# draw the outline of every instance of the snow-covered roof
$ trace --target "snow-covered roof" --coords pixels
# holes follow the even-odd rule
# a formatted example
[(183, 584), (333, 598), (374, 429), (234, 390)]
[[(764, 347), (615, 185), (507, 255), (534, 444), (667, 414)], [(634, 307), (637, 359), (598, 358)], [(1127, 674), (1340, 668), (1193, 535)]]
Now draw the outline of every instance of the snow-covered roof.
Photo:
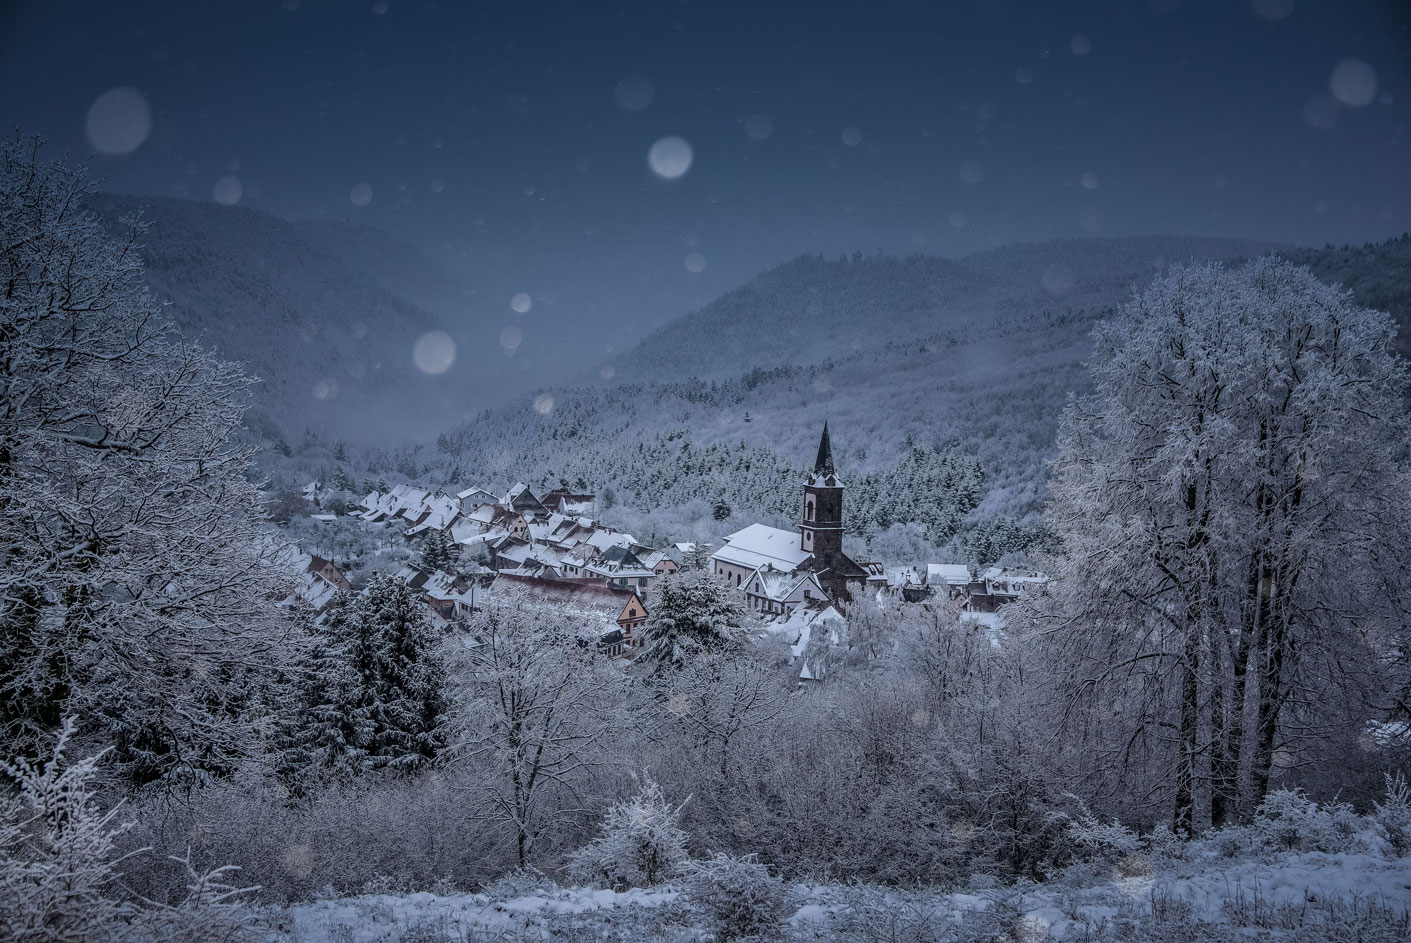
[(728, 536), (725, 545), (712, 555), (712, 559), (754, 570), (765, 564), (770, 564), (779, 569), (792, 570), (800, 566), (810, 558), (811, 554), (800, 547), (798, 532), (779, 529), (756, 523)]
[(754, 593), (774, 602), (789, 602), (802, 585), (806, 583), (819, 594), (817, 598), (826, 598), (817, 580), (816, 575), (810, 572), (804, 573), (788, 573), (767, 564), (754, 571), (745, 584), (749, 592)]
[(603, 528), (596, 531), (587, 538), (586, 542), (601, 551), (613, 547), (621, 546), (625, 547), (637, 543), (632, 535), (613, 531)]
[(950, 564), (928, 563), (926, 581), (928, 585), (938, 585), (942, 583), (953, 586), (969, 584), (971, 578), (968, 566), (964, 564)]

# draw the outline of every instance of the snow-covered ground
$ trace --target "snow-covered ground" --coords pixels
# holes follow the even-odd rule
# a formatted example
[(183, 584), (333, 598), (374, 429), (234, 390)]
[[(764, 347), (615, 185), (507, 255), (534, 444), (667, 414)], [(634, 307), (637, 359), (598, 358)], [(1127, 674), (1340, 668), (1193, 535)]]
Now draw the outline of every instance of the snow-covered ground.
[[(793, 914), (780, 929), (785, 940), (961, 940), (997, 938), (1036, 943), (1047, 940), (1248, 939), (1407, 939), (1411, 926), (1411, 858), (1349, 853), (1301, 853), (1256, 860), (1203, 859), (1179, 862), (1148, 876), (1129, 876), (1131, 862), (1111, 870), (1075, 873), (1056, 883), (953, 893), (828, 885), (794, 886)], [(710, 938), (684, 899), (670, 885), (644, 890), (547, 889), (501, 900), (484, 894), (368, 896), (321, 901), (291, 908), (281, 919), (277, 940), (293, 943), (380, 943), (398, 940), (433, 941), (575, 939), (686, 941)]]

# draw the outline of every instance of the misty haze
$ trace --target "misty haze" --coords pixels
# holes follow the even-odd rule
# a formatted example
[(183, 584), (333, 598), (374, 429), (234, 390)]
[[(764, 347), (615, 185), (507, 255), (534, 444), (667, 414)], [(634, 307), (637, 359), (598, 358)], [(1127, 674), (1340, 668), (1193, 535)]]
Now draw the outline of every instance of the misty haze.
[(0, 12), (0, 941), (569, 941), (1392, 941), (1411, 938), (1411, 12), (1396, 0), (1148, 0), (823, 3), (464, 3), (447, 0), (14, 0)]

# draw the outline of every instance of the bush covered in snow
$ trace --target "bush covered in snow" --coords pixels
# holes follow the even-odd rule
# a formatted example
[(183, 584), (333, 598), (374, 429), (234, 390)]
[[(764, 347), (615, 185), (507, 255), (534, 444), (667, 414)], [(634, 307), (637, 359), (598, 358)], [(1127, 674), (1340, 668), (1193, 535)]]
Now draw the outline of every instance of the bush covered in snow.
[(1299, 790), (1278, 789), (1270, 793), (1255, 812), (1251, 828), (1257, 840), (1268, 850), (1313, 851), (1332, 853), (1351, 851), (1365, 824), (1351, 807), (1345, 803), (1331, 802), (1320, 805), (1312, 801)]
[(1392, 853), (1403, 856), (1411, 855), (1411, 786), (1405, 774), (1399, 772), (1395, 776), (1387, 775), (1386, 780), (1386, 796), (1383, 801), (1376, 803), (1371, 818), (1383, 830)]
[(176, 860), (186, 877), (185, 897), (171, 905), (135, 901), (123, 892), (118, 867), (125, 857), (117, 852), (119, 839), (131, 826), (117, 821), (117, 810), (101, 811), (93, 794), (93, 780), (102, 753), (70, 764), (64, 753), (74, 727), (71, 719), (64, 724), (50, 759), (42, 765), (19, 759), (0, 764), (0, 771), (13, 782), (14, 793), (0, 797), (0, 926), (5, 939), (36, 941), (103, 941), (115, 940), (234, 941), (258, 938), (259, 923), (242, 899), (251, 891), (226, 884), (231, 868), (220, 868), (202, 873), (192, 867), (189, 855)]
[(738, 857), (718, 853), (711, 859), (687, 864), (684, 891), (688, 903), (701, 914), (718, 941), (777, 936), (781, 923), (789, 911), (789, 896), (783, 883), (752, 856)]
[(647, 777), (638, 791), (628, 800), (614, 805), (608, 810), (597, 837), (570, 858), (570, 871), (581, 880), (598, 883), (613, 889), (650, 886), (672, 873), (686, 861), (686, 835), (680, 826), (680, 809), (667, 802), (658, 784)]

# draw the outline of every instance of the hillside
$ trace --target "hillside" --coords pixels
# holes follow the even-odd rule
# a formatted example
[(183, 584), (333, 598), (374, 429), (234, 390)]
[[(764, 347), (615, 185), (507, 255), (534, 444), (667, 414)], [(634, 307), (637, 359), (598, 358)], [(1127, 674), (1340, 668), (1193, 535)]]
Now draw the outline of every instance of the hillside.
[(854, 256), (831, 260), (806, 255), (773, 268), (704, 307), (658, 329), (611, 362), (617, 380), (660, 380), (689, 376), (716, 379), (783, 364), (816, 364), (898, 341), (948, 333), (974, 340), (995, 326), (1032, 313), (1086, 310), (1121, 303), (1133, 288), (1173, 262), (1243, 257), (1269, 250), (1269, 245), (1250, 241), (1172, 237), (1135, 237), (1118, 239), (1064, 240), (1006, 247), (951, 260), (935, 257)]
[(99, 194), (91, 205), (108, 227), (116, 229), (120, 219), (141, 209), (151, 225), (142, 248), (147, 280), (158, 297), (171, 303), (170, 313), (184, 334), (202, 339), (226, 357), (244, 362), (259, 379), (249, 423), (268, 438), (301, 436), (306, 430), (365, 442), (435, 432), (467, 391), (484, 387), (486, 378), (464, 354), (446, 375), (431, 378), (414, 367), (411, 354), (415, 341), (444, 322), (401, 292), (421, 282), (429, 287), (419, 299), (429, 304), (450, 291), (450, 279), (417, 251), (367, 227), (334, 222), (294, 223), (255, 210), (184, 200)]
[[(1069, 394), (1086, 389), (1084, 364), (1094, 323), (1159, 269), (1156, 247), (1199, 259), (1221, 248), (1234, 255), (1251, 244), (1185, 240), (1099, 240), (1002, 249), (961, 260), (973, 276), (937, 260), (872, 259), (836, 263), (807, 258), (775, 269), (684, 323), (669, 326), (618, 362), (669, 375), (664, 363), (688, 375), (683, 360), (698, 356), (706, 379), (677, 378), (546, 391), (553, 408), (535, 411), (529, 395), (456, 428), (440, 440), (447, 474), (509, 481), (529, 473), (611, 487), (626, 506), (616, 513), (632, 528), (709, 537), (757, 518), (783, 524), (795, 513), (797, 475), (809, 456), (823, 418), (829, 419), (840, 470), (851, 485), (850, 530), (878, 556), (920, 537), (957, 556), (983, 562), (1043, 538), (1037, 527), (1058, 418)], [(724, 324), (755, 325), (751, 333), (771, 352), (807, 303), (789, 300), (791, 285), (830, 312), (817, 322), (837, 323), (847, 304), (868, 324), (869, 298), (889, 273), (909, 281), (874, 307), (898, 309), (936, 281), (935, 298), (963, 283), (976, 288), (968, 297), (955, 290), (953, 308), (905, 321), (916, 334), (901, 338), (901, 320), (879, 329), (868, 343), (818, 362), (777, 354), (774, 363), (734, 373), (739, 348), (728, 343), (710, 360), (704, 340)], [(1411, 337), (1411, 238), (1374, 245), (1301, 251), (1293, 257), (1326, 279), (1344, 281), (1364, 303), (1389, 309), (1403, 326), (1402, 342)], [(948, 487), (918, 486), (917, 463), (976, 461), (984, 478), (977, 504)], [(950, 316), (1008, 294), (1008, 304), (972, 325)], [(1065, 265), (1066, 302), (1061, 307), (1042, 285), (1043, 272)], [(965, 522), (959, 530), (937, 522), (953, 522), (958, 507)], [(893, 522), (910, 519), (920, 527), (895, 529)], [(1004, 286), (999, 276), (1013, 272), (1018, 283)], [(731, 515), (717, 520), (716, 506), (729, 507)], [(672, 337), (684, 347), (680, 355), (669, 350)], [(1042, 295), (1024, 286), (1037, 278)]]
[(466, 291), (441, 265), (410, 244), (403, 242), (376, 228), (348, 220), (318, 219), (293, 221), (292, 226), (310, 245), (339, 258), (389, 291), (430, 312), (453, 327), (463, 307)]

